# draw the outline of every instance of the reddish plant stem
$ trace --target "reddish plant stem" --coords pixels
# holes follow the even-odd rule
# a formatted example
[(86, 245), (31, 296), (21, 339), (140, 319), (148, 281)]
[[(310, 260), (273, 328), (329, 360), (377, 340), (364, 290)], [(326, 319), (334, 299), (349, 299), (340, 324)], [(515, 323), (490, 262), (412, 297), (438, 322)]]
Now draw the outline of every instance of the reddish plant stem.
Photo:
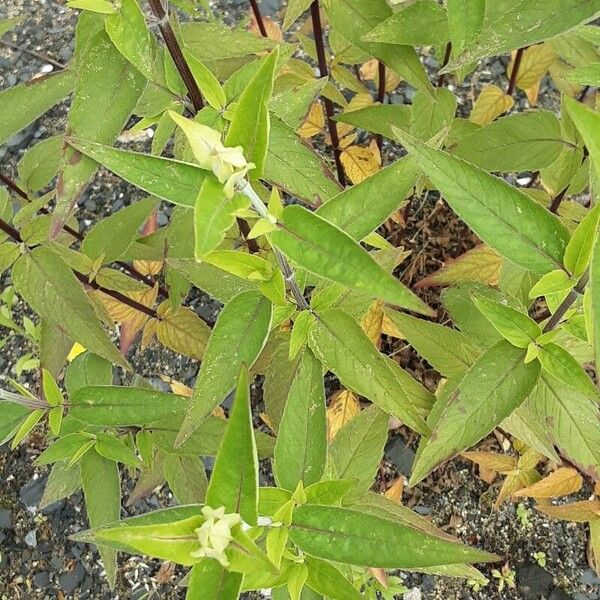
[(247, 221), (243, 219), (238, 217), (237, 220), (238, 227), (243, 238), (250, 252), (255, 254), (259, 252), (259, 247), (257, 241), (254, 239), (249, 239), (248, 234), (250, 233), (250, 229), (249, 225)]
[[(82, 283), (102, 292), (123, 303), (157, 320), (159, 316), (155, 310), (140, 303), (119, 292), (105, 288), (93, 281), (91, 283), (86, 275), (77, 271), (73, 270), (75, 275)], [(0, 218), (0, 230), (4, 231), (9, 236), (18, 243), (22, 243), (23, 240), (19, 232), (7, 222)]]
[(568, 190), (568, 185), (558, 194), (554, 197), (551, 204), (549, 208), (550, 212), (557, 214), (560, 206)]
[[(336, 123), (333, 119), (334, 115), (334, 106), (330, 98), (322, 97), (328, 124), (328, 130), (331, 138), (338, 179), (341, 185), (345, 186), (346, 180), (340, 156), (341, 152), (339, 145), (339, 137)], [(318, 0), (314, 0), (311, 5), (311, 15), (317, 53), (320, 76), (325, 78), (329, 75), (324, 45), (324, 39)]]
[[(119, 266), (135, 279), (151, 287), (157, 284), (155, 279), (148, 275), (144, 275), (132, 266), (122, 261), (115, 261), (115, 264)], [(26, 192), (19, 187), (13, 180), (0, 173), (0, 181), (15, 193), (25, 200), (30, 201)], [(64, 230), (82, 243), (84, 239), (84, 235), (66, 224), (63, 227)], [(168, 295), (168, 290), (159, 284), (159, 293), (166, 298)], [(41, 207), (40, 212), (44, 214), (50, 214), (46, 207)]]
[(154, 15), (159, 21), (158, 25), (166, 46), (186, 87), (195, 112), (200, 111), (204, 106), (204, 101), (201, 92), (185, 59), (183, 53), (160, 0), (149, 0), (150, 6)]
[[(382, 61), (378, 61), (378, 92), (377, 99), (380, 104), (384, 104), (385, 100), (386, 73), (386, 69), (385, 65)], [(380, 154), (382, 149), (383, 139), (382, 133), (376, 136), (376, 141)]]
[[(441, 68), (442, 69), (448, 64), (450, 59), (452, 50), (452, 45), (449, 41), (446, 46), (445, 52)], [(437, 87), (441, 87), (445, 85), (446, 81), (446, 74), (440, 74), (437, 83)]]
[(262, 36), (264, 37), (268, 37), (267, 31), (264, 22), (260, 9), (258, 5), (257, 0), (250, 0), (251, 7), (259, 29)]
[(586, 85), (581, 91), (577, 98), (578, 102), (583, 102), (585, 99), (591, 87), (590, 85)]
[(514, 91), (523, 55), (525, 48), (519, 48), (516, 54), (512, 71), (510, 77), (509, 83), (507, 89), (507, 95), (512, 96)]

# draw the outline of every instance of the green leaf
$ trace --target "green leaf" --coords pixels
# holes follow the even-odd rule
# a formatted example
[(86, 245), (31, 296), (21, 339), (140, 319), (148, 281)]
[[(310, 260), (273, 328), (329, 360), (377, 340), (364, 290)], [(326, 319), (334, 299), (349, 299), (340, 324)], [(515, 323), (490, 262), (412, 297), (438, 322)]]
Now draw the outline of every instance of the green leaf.
[(86, 235), (80, 249), (93, 261), (101, 258), (103, 265), (116, 261), (126, 251), (136, 237), (139, 230), (157, 204), (155, 198), (148, 198), (136, 202), (99, 221)]
[(309, 345), (319, 360), (338, 377), (344, 386), (369, 399), (386, 412), (397, 417), (417, 432), (427, 435), (428, 429), (418, 408), (413, 402), (416, 395), (413, 384), (420, 388), (419, 384), (402, 369), (393, 370), (384, 356), (377, 350), (372, 341), (353, 318), (339, 309), (333, 309), (320, 314), (309, 336)]
[(427, 140), (434, 137), (442, 131), (445, 131), (453, 122), (456, 110), (457, 103), (456, 96), (449, 90), (445, 88), (441, 88), (436, 90), (433, 95), (418, 91), (413, 99), (410, 128), (411, 134), (420, 139)]
[(9, 402), (0, 402), (0, 442), (5, 443), (7, 440), (7, 436), (12, 436), (21, 422), (31, 413), (30, 409), (15, 403)]
[(511, 50), (531, 45), (550, 38), (595, 18), (600, 14), (600, 0), (522, 0), (518, 2), (487, 2), (484, 23), (474, 39), (470, 40), (459, 57), (454, 60), (447, 68), (448, 73), (485, 57), (503, 54)]
[(429, 438), (421, 441), (423, 447), (420, 451), (411, 476), (411, 486), (420, 481), (431, 471), (444, 461), (477, 443), (523, 402), (535, 386), (539, 378), (540, 368), (536, 360), (527, 364), (523, 363), (525, 351), (514, 347), (509, 342), (502, 340), (486, 351), (471, 367), (453, 391), (432, 426), (433, 432)]
[(238, 600), (242, 582), (242, 574), (229, 572), (215, 560), (209, 559), (204, 559), (192, 567), (190, 574), (186, 596), (186, 600)]
[(48, 185), (57, 172), (58, 168), (63, 140), (62, 136), (52, 136), (37, 143), (26, 151), (19, 163), (18, 167), (19, 179), (20, 184), (32, 192), (38, 192)]
[(600, 114), (571, 98), (564, 96), (564, 102), (570, 116), (582, 137), (592, 159), (592, 163), (597, 177), (600, 177)]
[(388, 415), (375, 406), (370, 406), (351, 419), (335, 436), (329, 448), (328, 467), (332, 479), (349, 480), (355, 481), (355, 485), (344, 495), (344, 499), (354, 499), (363, 495), (372, 485), (383, 456), (384, 446), (387, 440), (388, 424)]
[[(111, 144), (121, 131), (133, 111), (142, 92), (145, 79), (118, 51), (104, 32), (99, 32), (89, 42), (85, 52), (78, 63), (79, 69), (73, 101), (70, 108), (67, 123), (67, 135), (105, 144)], [(52, 230), (52, 237), (56, 237), (71, 214), (78, 199), (97, 169), (97, 163), (89, 157), (82, 155), (70, 146), (64, 145), (56, 189), (56, 207), (53, 213)]]
[(342, 600), (360, 600), (363, 596), (358, 591), (344, 576), (341, 572), (330, 563), (307, 555), (306, 562), (308, 569), (306, 584), (315, 591), (323, 595)]
[(600, 373), (600, 236), (597, 236), (592, 252), (590, 268), (590, 275), (589, 292), (590, 298), (589, 307), (589, 315), (586, 315), (586, 321), (589, 332), (590, 330), (589, 338), (595, 350), (595, 356), (596, 372)]
[(286, 124), (294, 129), (298, 129), (307, 116), (310, 108), (316, 97), (322, 92), (323, 88), (327, 81), (327, 78), (320, 78), (307, 81), (293, 87), (286, 89), (272, 97), (270, 104), (270, 109), (273, 114)]
[(298, 205), (292, 205), (284, 209), (280, 228), (268, 236), (283, 253), (305, 270), (357, 290), (424, 314), (433, 313), (418, 297), (376, 263), (372, 257), (346, 233), (319, 216)]
[[(81, 461), (81, 479), (90, 527), (99, 527), (119, 520), (120, 516), (121, 500), (120, 477), (116, 463), (101, 456), (93, 450), (85, 454)], [(101, 547), (99, 550), (110, 586), (114, 588), (116, 580), (116, 574), (117, 566), (116, 562), (117, 554), (115, 550), (109, 548)]]
[(402, 334), (415, 349), (430, 365), (447, 378), (455, 380), (463, 375), (473, 363), (480, 353), (478, 349), (473, 345), (467, 336), (457, 330), (428, 321), (416, 318), (384, 307), (384, 314), (390, 318)]
[(172, 454), (168, 454), (165, 458), (164, 467), (164, 472), (165, 478), (170, 488), (177, 500), (179, 504), (190, 504), (203, 502), (208, 485), (205, 469), (201, 459), (196, 456), (180, 456)]
[(45, 398), (49, 405), (49, 406), (54, 407), (64, 404), (64, 397), (53, 376), (46, 369), (42, 369), (42, 386)]
[(561, 130), (560, 121), (552, 112), (538, 110), (525, 113), (503, 117), (470, 133), (448, 148), (449, 152), (487, 171), (515, 172), (540, 170), (551, 165), (559, 156), (563, 148), (572, 146), (571, 142), (564, 139)]
[(195, 255), (197, 259), (202, 259), (207, 254), (219, 246), (223, 241), (228, 230), (233, 226), (237, 213), (249, 205), (249, 200), (245, 195), (237, 194), (230, 198), (226, 194), (222, 185), (215, 177), (207, 177), (200, 188), (197, 198), (194, 211)]
[(181, 34), (185, 47), (199, 60), (203, 62), (212, 61), (236, 57), (242, 57), (272, 49), (276, 44), (268, 38), (264, 38), (239, 28), (234, 29), (222, 23), (216, 22), (194, 22), (186, 23), (181, 26)]
[(471, 562), (485, 562), (498, 560), (496, 556), (426, 532), (415, 527), (399, 523), (394, 520), (345, 508), (314, 505), (305, 505), (295, 509), (289, 538), (308, 554), (325, 560), (368, 567), (387, 568), (412, 568)]
[(198, 427), (207, 416), (217, 407), (234, 388), (243, 364), (251, 366), (259, 355), (266, 341), (270, 328), (272, 313), (272, 304), (259, 292), (250, 291), (240, 293), (226, 304), (220, 314), (214, 327), (203, 358), (188, 413), (177, 439), (176, 445), (181, 445)]
[(255, 289), (255, 284), (249, 282), (241, 278), (224, 271), (207, 263), (199, 263), (194, 259), (177, 258), (167, 259), (167, 264), (181, 274), (197, 287), (224, 304), (228, 302), (239, 293)]
[(113, 3), (108, 0), (68, 0), (67, 7), (74, 9), (79, 9), (92, 11), (101, 14), (113, 14), (117, 9)]
[(41, 510), (60, 500), (67, 498), (80, 489), (81, 489), (81, 476), (79, 466), (69, 469), (65, 463), (60, 462), (53, 465), (47, 480), (43, 495), (40, 501), (39, 508)]
[(565, 251), (564, 260), (565, 267), (576, 277), (581, 277), (587, 268), (590, 261), (594, 244), (598, 236), (598, 228), (600, 220), (600, 205), (595, 205), (580, 223), (573, 233)]
[(0, 19), (0, 36), (4, 35), (5, 33), (9, 31), (14, 27), (25, 20), (25, 15), (21, 15), (10, 18)]
[(289, 343), (289, 358), (291, 362), (305, 346), (308, 340), (308, 334), (315, 322), (315, 316), (309, 310), (304, 310), (297, 315), (294, 321)]
[(95, 450), (102, 456), (112, 461), (121, 463), (135, 468), (142, 466), (134, 451), (119, 438), (98, 431), (96, 438)]
[(563, 270), (555, 270), (547, 273), (539, 279), (535, 285), (531, 289), (529, 293), (529, 298), (535, 298), (566, 291), (571, 289), (576, 284), (576, 280), (572, 278)]
[(527, 421), (540, 423), (548, 433), (551, 440), (560, 450), (561, 454), (583, 471), (595, 479), (600, 476), (600, 416), (597, 398), (580, 392), (554, 378), (547, 373), (543, 373), (536, 388), (519, 410)]
[(210, 506), (217, 507), (224, 506), (227, 513), (239, 513), (244, 521), (251, 525), (256, 525), (258, 517), (258, 460), (252, 422), (252, 412), (250, 402), (247, 367), (242, 365), (233, 405), (226, 432), (217, 455), (206, 494), (206, 501)]
[(112, 365), (104, 359), (90, 352), (85, 352), (77, 356), (68, 366), (66, 370), (64, 383), (70, 397), (79, 389), (83, 387), (95, 385), (111, 385), (113, 380)]
[(274, 472), (279, 486), (293, 491), (301, 480), (305, 487), (319, 481), (325, 466), (327, 442), (326, 434), (325, 396), (322, 367), (310, 350), (306, 350), (301, 357), (299, 366), (291, 386), (280, 425), (275, 450)]
[(118, 364), (129, 370), (129, 365), (108, 337), (97, 318), (96, 314), (81, 285), (72, 272), (56, 253), (46, 247), (37, 247), (19, 258), (13, 266), (12, 279), (16, 290), (35, 311), (51, 323), (64, 329), (71, 339), (77, 341), (93, 352), (113, 363)]
[(290, 0), (287, 4), (284, 20), (283, 26), (283, 30), (287, 31), (294, 22), (310, 7), (312, 0)]
[(448, 21), (449, 34), (452, 44), (453, 53), (455, 56), (461, 53), (464, 48), (472, 43), (479, 31), (483, 22), (486, 6), (486, 0), (448, 0), (446, 5)]
[(485, 243), (510, 260), (531, 271), (542, 274), (550, 270), (562, 267), (562, 259), (568, 240), (568, 232), (558, 218), (525, 194), (479, 168), (439, 150), (433, 148), (402, 131), (396, 130), (397, 137), (409, 151), (422, 169), (452, 208)]
[(415, 51), (411, 46), (403, 45), (398, 46), (387, 43), (377, 43), (364, 41), (364, 36), (386, 19), (392, 15), (392, 10), (384, 0), (326, 0), (324, 3), (329, 22), (334, 29), (343, 34), (346, 39), (360, 49), (372, 55), (383, 62), (387, 67), (401, 76), (418, 89), (433, 93), (433, 88), (425, 71)]
[(390, 138), (394, 137), (393, 125), (404, 130), (409, 130), (412, 116), (412, 107), (407, 105), (387, 104), (378, 104), (355, 110), (348, 110), (336, 116), (335, 120), (364, 130), (382, 135)]
[[(74, 535), (71, 539), (78, 541), (97, 544), (101, 551), (115, 552), (116, 549), (132, 553), (139, 553), (190, 566), (202, 560), (191, 556), (191, 553), (199, 547), (198, 537), (194, 530), (199, 527), (205, 520), (200, 511), (201, 505), (188, 505), (181, 507), (174, 507), (156, 511), (117, 522), (119, 515), (112, 515), (112, 520), (90, 526), (95, 528)], [(98, 490), (105, 482), (96, 476), (94, 490), (98, 495), (98, 500), (102, 499), (104, 492)], [(116, 464), (106, 460), (93, 452), (85, 456), (96, 456), (112, 469), (116, 470)], [(84, 463), (82, 463), (82, 479), (84, 470)], [(103, 471), (98, 470), (97, 475)]]
[(172, 394), (155, 391), (151, 389), (119, 386), (96, 385), (88, 387), (81, 387), (71, 394), (69, 412), (71, 416), (83, 422), (104, 427), (123, 427), (136, 426), (141, 427), (150, 425), (168, 417), (183, 415), (188, 407), (189, 399)]
[(416, 184), (419, 174), (419, 169), (409, 157), (398, 161), (381, 170), (357, 184), (348, 188), (336, 195), (317, 210), (315, 214), (335, 225), (357, 241), (361, 240), (381, 225), (402, 203), (411, 192)]
[(482, 296), (480, 297), (474, 297), (473, 301), (477, 307), (490, 322), (499, 333), (514, 346), (521, 348), (526, 348), (542, 334), (542, 331), (538, 324), (526, 314), (508, 306)]
[(120, 0), (119, 10), (108, 16), (105, 21), (105, 29), (111, 41), (123, 56), (147, 79), (155, 79), (157, 75), (155, 71), (156, 43), (149, 31), (142, 11), (137, 0)]
[(11, 443), (11, 450), (14, 450), (18, 444), (26, 438), (27, 436), (40, 421), (46, 412), (42, 409), (35, 409), (28, 414), (17, 429)]
[(68, 138), (68, 143), (79, 151), (93, 159), (126, 181), (159, 198), (178, 205), (194, 208), (199, 190), (208, 173), (192, 164), (176, 160), (113, 148), (102, 144), (80, 139)]
[(0, 275), (6, 270), (11, 267), (13, 263), (17, 260), (21, 253), (19, 246), (17, 244), (10, 242), (6, 242), (0, 245)]
[(264, 179), (276, 185), (290, 194), (306, 201), (315, 206), (328, 200), (338, 193), (341, 189), (325, 162), (304, 141), (299, 138), (293, 129), (275, 117), (271, 119), (271, 125), (267, 156), (265, 164)]
[(11, 137), (46, 112), (71, 92), (74, 84), (74, 73), (69, 70), (64, 70), (58, 73), (35, 79), (7, 89), (0, 92), (0, 144), (4, 144)]
[(600, 86), (600, 63), (597, 62), (589, 65), (580, 66), (574, 69), (567, 75), (567, 79), (572, 82), (581, 85), (589, 85), (595, 87)]
[(43, 465), (50, 464), (59, 461), (69, 459), (84, 445), (90, 441), (90, 436), (79, 433), (72, 433), (61, 437), (42, 452), (36, 461), (36, 464)]
[(448, 21), (445, 9), (433, 0), (422, 0), (413, 4), (401, 5), (398, 10), (362, 38), (369, 42), (379, 42), (385, 44), (400, 44), (410, 46), (433, 45), (438, 46), (449, 40)]
[(225, 108), (227, 99), (224, 91), (218, 80), (210, 70), (201, 62), (194, 57), (190, 52), (183, 51), (191, 71), (198, 85), (203, 96), (211, 107), (217, 110), (222, 110)]
[(560, 381), (582, 394), (588, 395), (592, 397), (600, 397), (600, 390), (598, 390), (586, 372), (576, 359), (566, 350), (556, 343), (550, 342), (540, 347), (538, 351), (538, 358), (544, 370)]
[(255, 168), (250, 172), (250, 176), (255, 179), (262, 177), (264, 171), (270, 130), (269, 103), (273, 88), (273, 83), (278, 55), (278, 49), (274, 49), (268, 56), (264, 57), (254, 75), (238, 99), (232, 113), (231, 121), (225, 141), (225, 145), (230, 147), (242, 146), (246, 160), (255, 164)]

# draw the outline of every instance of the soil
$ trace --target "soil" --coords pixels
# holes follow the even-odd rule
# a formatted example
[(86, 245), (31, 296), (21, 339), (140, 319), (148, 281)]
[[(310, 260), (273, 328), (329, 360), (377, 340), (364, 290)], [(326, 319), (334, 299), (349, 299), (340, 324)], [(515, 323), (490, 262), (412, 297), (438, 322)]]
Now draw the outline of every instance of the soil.
[[(465, 542), (502, 555), (515, 574), (515, 586), (501, 588), (489, 569), (483, 569), (491, 583), (478, 590), (464, 581), (429, 575), (400, 573), (409, 591), (404, 596), (407, 600), (500, 599), (592, 600), (600, 598), (600, 581), (589, 566), (586, 553), (588, 533), (586, 526), (549, 520), (525, 500), (520, 507), (507, 501), (497, 512), (491, 509), (499, 483), (487, 484), (480, 480), (471, 464), (456, 459), (403, 495), (403, 502)], [(0, 446), (0, 600), (77, 599), (104, 600), (181, 599), (185, 591), (175, 586), (184, 572), (161, 562), (121, 555), (116, 590), (110, 591), (103, 576), (103, 567), (93, 546), (71, 542), (67, 536), (87, 527), (81, 492), (41, 510), (39, 506), (49, 468), (32, 465), (44, 446), (44, 439), (35, 435), (12, 452)], [(47, 61), (27, 53), (26, 49), (65, 64), (72, 54), (75, 14), (57, 0), (9, 0), (0, 7), (0, 18), (26, 14), (27, 20), (2, 39), (20, 50), (0, 44), (0, 90), (56, 68)], [(381, 231), (396, 245), (403, 245), (413, 253), (397, 274), (409, 285), (439, 267), (446, 259), (457, 256), (478, 242), (471, 232), (433, 193), (424, 198), (414, 198), (404, 212), (406, 225)], [(81, 229), (89, 228), (95, 221), (140, 197), (141, 193), (102, 169), (78, 205)], [(136, 372), (160, 386), (160, 374), (192, 385), (199, 365), (156, 345), (143, 353), (134, 345), (130, 357)], [(26, 149), (41, 139), (62, 132), (68, 105), (60, 104), (0, 148), (1, 172), (13, 177), (18, 161)], [(386, 448), (386, 460), (377, 485), (383, 491), (395, 477), (409, 474), (417, 442), (406, 430), (392, 432)], [(472, 78), (453, 90), (459, 97), (459, 108), (468, 107), (483, 83), (493, 82), (505, 87), (506, 59), (489, 60)], [(31, 349), (25, 340), (0, 327), (0, 339), (7, 338), (0, 357), (0, 385), (15, 374), (16, 360)], [(123, 518), (175, 503), (166, 487), (122, 510)], [(433, 372), (409, 348), (402, 352), (402, 365), (431, 387), (437, 381)], [(220, 16), (232, 24), (248, 16), (246, 0), (231, 0), (217, 3)], [(198, 293), (187, 298), (187, 303), (208, 320), (213, 322), (220, 305)], [(544, 80), (540, 93), (540, 107), (558, 110), (558, 93)], [(397, 103), (410, 102), (415, 91), (403, 84), (388, 100)], [(401, 151), (386, 141), (383, 152), (386, 162), (392, 162)], [(263, 1), (265, 15), (280, 9), (279, 0)], [(124, 473), (124, 498), (128, 497), (134, 485), (128, 473)], [(437, 306), (436, 291), (422, 291), (431, 306)], [(434, 56), (424, 56), (424, 62), (434, 73), (438, 65)], [(526, 98), (519, 93), (515, 110), (527, 108)], [(165, 224), (171, 212), (163, 206), (158, 223)], [(27, 314), (25, 307), (17, 303), (15, 313), (20, 320)], [(485, 444), (499, 450), (497, 438), (491, 437)], [(34, 382), (32, 373), (25, 373), (20, 380)], [(0, 291), (11, 283), (5, 276), (0, 283)], [(545, 566), (538, 565), (539, 553), (544, 553)], [(586, 499), (592, 492), (587, 488), (579, 494)]]

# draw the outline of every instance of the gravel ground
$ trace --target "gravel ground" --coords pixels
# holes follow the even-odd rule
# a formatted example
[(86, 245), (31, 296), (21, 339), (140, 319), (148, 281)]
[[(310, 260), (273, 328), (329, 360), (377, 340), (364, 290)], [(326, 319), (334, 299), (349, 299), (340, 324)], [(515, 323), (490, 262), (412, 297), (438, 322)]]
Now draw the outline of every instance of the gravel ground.
[[(405, 596), (406, 600), (501, 599), (592, 600), (600, 598), (600, 581), (588, 565), (586, 554), (587, 528), (579, 525), (548, 520), (525, 502), (516, 514), (516, 505), (507, 503), (497, 511), (490, 510), (497, 484), (489, 486), (477, 478), (471, 465), (453, 461), (448, 467), (441, 469), (403, 497), (408, 505), (463, 541), (503, 555), (516, 574), (516, 588), (500, 590), (487, 570), (491, 583), (477, 592), (462, 581), (417, 574), (401, 574), (410, 590)], [(144, 598), (183, 599), (184, 591), (174, 587), (182, 572), (157, 562), (122, 555), (116, 591), (110, 592), (103, 578), (103, 568), (93, 547), (68, 541), (68, 535), (87, 527), (81, 492), (40, 511), (39, 507), (48, 470), (31, 465), (44, 446), (44, 439), (34, 437), (13, 452), (0, 446), (0, 472), (3, 485), (0, 491), (0, 600), (47, 599), (140, 600)], [(70, 59), (73, 46), (74, 13), (56, 0), (9, 0), (0, 7), (0, 17), (28, 14), (28, 19), (2, 40), (65, 64)], [(471, 233), (447, 211), (432, 217), (436, 199), (432, 194), (418, 214), (412, 205), (402, 241), (414, 252), (425, 255), (418, 275), (437, 267), (439, 262), (463, 252), (476, 242)], [(103, 170), (81, 200), (79, 216), (82, 229), (141, 196), (139, 192)], [(24, 151), (39, 140), (62, 131), (67, 106), (62, 103), (0, 148), (0, 168), (11, 176)], [(142, 355), (134, 346), (132, 361), (138, 373), (159, 383), (158, 375), (167, 375), (190, 385), (196, 375), (197, 363), (155, 345)], [(0, 45), (0, 90), (52, 69), (49, 63), (23, 51)], [(491, 82), (505, 85), (506, 60), (491, 60), (470, 80), (454, 91), (459, 95), (459, 111), (467, 110), (481, 85)], [(389, 480), (401, 473), (408, 474), (414, 458), (415, 443), (397, 435), (387, 443), (384, 479)], [(0, 383), (13, 374), (17, 358), (29, 350), (26, 342), (0, 328), (0, 339), (9, 336), (0, 356)], [(173, 504), (172, 495), (164, 488), (123, 511), (124, 517)], [(236, 22), (247, 14), (246, 0), (232, 0), (218, 3), (220, 12), (227, 22)], [(219, 306), (199, 294), (188, 298), (188, 303), (207, 320), (213, 321)], [(557, 110), (557, 94), (544, 82), (540, 95), (540, 107)], [(427, 384), (435, 379), (412, 354), (403, 365), (419, 373)], [(391, 96), (390, 102), (410, 102), (414, 92), (405, 86)], [(268, 0), (262, 4), (265, 15), (278, 10), (278, 0)], [(386, 144), (383, 153), (389, 162), (398, 155), (398, 149)], [(545, 552), (546, 565), (543, 569), (533, 558), (536, 552)], [(134, 486), (127, 473), (123, 485), (126, 499)], [(434, 72), (438, 65), (435, 57), (424, 57), (425, 65)], [(527, 108), (525, 96), (519, 95), (516, 108)], [(169, 218), (168, 208), (158, 216), (161, 225)], [(25, 314), (20, 304), (14, 309), (19, 318)], [(10, 283), (6, 278), (0, 282), (0, 290)], [(412, 275), (403, 272), (403, 279), (410, 280)]]

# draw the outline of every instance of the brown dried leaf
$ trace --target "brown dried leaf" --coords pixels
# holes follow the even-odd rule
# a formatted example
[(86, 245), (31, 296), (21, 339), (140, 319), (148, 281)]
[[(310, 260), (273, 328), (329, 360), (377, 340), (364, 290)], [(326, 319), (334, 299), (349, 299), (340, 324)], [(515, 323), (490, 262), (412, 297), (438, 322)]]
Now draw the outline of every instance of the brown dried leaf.
[(388, 589), (389, 585), (387, 574), (383, 568), (370, 568), (369, 570), (374, 578), (385, 588), (383, 589)]
[(503, 483), (496, 501), (494, 504), (494, 508), (496, 511), (506, 499), (514, 495), (516, 491), (521, 489), (526, 486), (533, 484), (541, 478), (538, 472), (534, 470), (530, 471), (523, 471), (518, 469), (509, 473)]
[(342, 390), (334, 394), (327, 410), (328, 440), (331, 441), (342, 427), (346, 424), (362, 410), (356, 396), (350, 390)]
[(551, 473), (551, 474), (530, 486), (521, 489), (514, 494), (517, 496), (528, 496), (536, 498), (550, 498), (569, 495), (578, 491), (582, 487), (583, 481), (582, 477), (576, 469), (569, 467), (563, 467)]
[(474, 104), (470, 117), (472, 122), (482, 125), (488, 124), (512, 108), (514, 104), (514, 99), (496, 86), (489, 85), (484, 87)]
[(369, 80), (375, 80), (378, 74), (378, 67), (379, 61), (376, 59), (372, 59), (362, 64), (359, 70), (362, 79)]
[(472, 249), (464, 253), (455, 259), (449, 259), (444, 266), (416, 283), (417, 288), (452, 285), (464, 282), (481, 282), (493, 286), (498, 284), (503, 260), (497, 252), (482, 243)]
[[(279, 25), (270, 18), (263, 15), (262, 19), (268, 38), (279, 43), (283, 41), (283, 33)], [(251, 12), (249, 30), (259, 36), (262, 35), (256, 18), (253, 12)]]

